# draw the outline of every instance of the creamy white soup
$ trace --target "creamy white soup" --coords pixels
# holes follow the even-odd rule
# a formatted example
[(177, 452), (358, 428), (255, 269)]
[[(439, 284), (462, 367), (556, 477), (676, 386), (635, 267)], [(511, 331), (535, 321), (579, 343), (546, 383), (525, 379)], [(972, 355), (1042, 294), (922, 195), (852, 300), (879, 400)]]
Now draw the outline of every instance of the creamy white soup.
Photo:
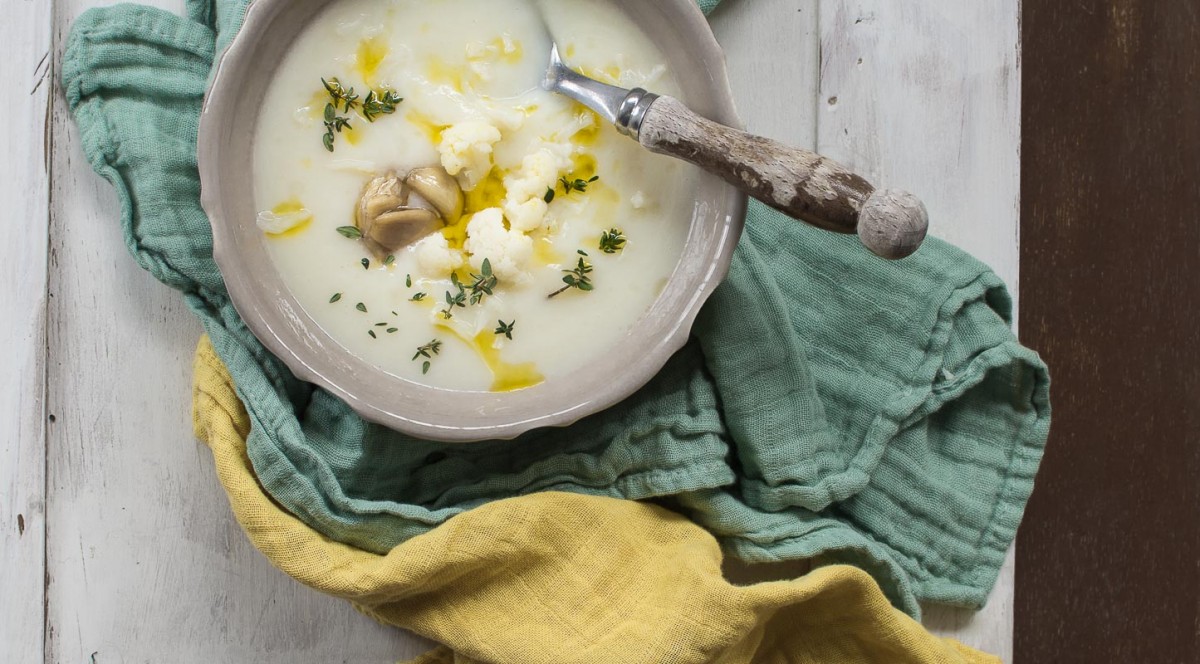
[(257, 220), (274, 263), (297, 300), (323, 329), (351, 352), (397, 376), (434, 387), (472, 391), (512, 391), (568, 374), (602, 355), (620, 363), (638, 361), (621, 352), (620, 339), (661, 293), (681, 254), (693, 210), (695, 175), (690, 166), (649, 153), (584, 107), (538, 88), (549, 54), (548, 24), (568, 64), (605, 82), (678, 95), (678, 85), (652, 41), (614, 7), (601, 0), (337, 0), (310, 24), (281, 64), (261, 108), (253, 155)]

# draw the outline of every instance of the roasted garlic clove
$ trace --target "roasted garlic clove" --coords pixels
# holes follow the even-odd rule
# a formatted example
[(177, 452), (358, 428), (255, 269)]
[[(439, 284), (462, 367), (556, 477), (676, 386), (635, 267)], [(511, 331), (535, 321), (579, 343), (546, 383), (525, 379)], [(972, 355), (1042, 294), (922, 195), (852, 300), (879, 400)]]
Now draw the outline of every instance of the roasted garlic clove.
[(388, 252), (394, 251), (417, 241), (440, 228), (442, 223), (438, 215), (432, 210), (420, 208), (403, 208), (386, 212), (376, 217), (364, 237)]
[(368, 246), (380, 258), (417, 241), (440, 228), (443, 222), (454, 223), (461, 217), (464, 204), (463, 194), (456, 180), (439, 167), (413, 169), (403, 181), (394, 172), (372, 179), (363, 190), (356, 212), (356, 222)]
[(389, 211), (405, 206), (408, 197), (406, 189), (401, 179), (392, 171), (383, 176), (377, 177), (368, 182), (361, 194), (356, 212), (356, 223), (363, 236), (370, 236), (376, 218)]
[(455, 224), (462, 215), (464, 200), (463, 194), (458, 182), (441, 167), (416, 168), (408, 174), (405, 183), (408, 187), (431, 205), (448, 224)]
[(361, 216), (367, 219), (373, 219), (389, 211), (405, 207), (407, 202), (403, 197), (385, 194), (363, 199), (363, 205)]

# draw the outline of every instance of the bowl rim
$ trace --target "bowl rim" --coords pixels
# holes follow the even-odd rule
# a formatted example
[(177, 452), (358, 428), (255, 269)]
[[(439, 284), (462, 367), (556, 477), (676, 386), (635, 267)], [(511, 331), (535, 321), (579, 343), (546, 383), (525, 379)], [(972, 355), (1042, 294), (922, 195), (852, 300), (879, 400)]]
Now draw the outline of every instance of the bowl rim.
[[(745, 223), (748, 197), (730, 186), (728, 212), (719, 228), (718, 250), (709, 256), (709, 267), (669, 331), (656, 342), (647, 355), (651, 360), (627, 364), (628, 375), (619, 382), (623, 387), (576, 403), (573, 407), (495, 424), (465, 425), (424, 422), (383, 407), (339, 381), (329, 377), (285, 339), (261, 314), (261, 307), (251, 305), (259, 298), (257, 283), (234, 255), (232, 239), (224, 232), (230, 225), (225, 216), (219, 145), (221, 113), (233, 105), (232, 94), (221, 94), (228, 83), (230, 63), (245, 57), (276, 14), (292, 0), (256, 0), (247, 8), (241, 28), (216, 60), (202, 104), (197, 141), (197, 160), (201, 183), (200, 201), (212, 228), (214, 258), (236, 311), (256, 338), (298, 378), (332, 393), (365, 420), (427, 440), (448, 443), (467, 443), (494, 440), (510, 440), (534, 429), (568, 426), (589, 415), (598, 413), (630, 397), (654, 378), (672, 356), (686, 345), (700, 309), (727, 275)], [(676, 31), (700, 42), (693, 45), (707, 53), (707, 80), (712, 106), (708, 114), (713, 120), (732, 127), (742, 127), (734, 102), (725, 54), (702, 11), (693, 0), (657, 0), (663, 4), (676, 4), (684, 16)], [(411, 383), (432, 391), (459, 392)]]

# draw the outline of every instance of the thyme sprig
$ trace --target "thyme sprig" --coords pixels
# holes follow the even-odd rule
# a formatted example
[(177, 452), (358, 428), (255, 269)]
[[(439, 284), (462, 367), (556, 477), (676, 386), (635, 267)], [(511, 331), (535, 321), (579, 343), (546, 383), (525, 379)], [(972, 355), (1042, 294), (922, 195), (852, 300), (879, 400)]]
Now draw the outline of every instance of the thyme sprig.
[(572, 288), (587, 292), (594, 290), (594, 287), (589, 276), (593, 271), (593, 267), (591, 263), (588, 259), (588, 254), (582, 250), (577, 250), (579, 257), (576, 267), (571, 270), (563, 270), (566, 274), (562, 279), (566, 286), (550, 294), (547, 298), (552, 298)]
[(336, 107), (332, 102), (325, 105), (324, 114), (324, 125), (327, 131), (323, 136), (323, 146), (330, 152), (334, 152), (334, 144), (335, 134), (340, 134), (343, 129), (352, 129), (348, 117), (338, 116)]
[(586, 180), (577, 178), (571, 179), (565, 176), (560, 178), (559, 182), (562, 184), (565, 194), (569, 194), (573, 192), (578, 192), (583, 193), (587, 191), (589, 185), (600, 179), (598, 175), (595, 175)]
[(445, 292), (446, 307), (441, 313), (444, 319), (448, 320), (453, 317), (453, 309), (457, 307), (462, 308), (466, 308), (467, 295), (464, 286), (459, 279), (456, 273), (451, 273), (451, 283), (458, 290), (454, 294), (450, 291)]
[(599, 249), (606, 254), (614, 254), (622, 251), (627, 241), (626, 237), (620, 229), (612, 228), (602, 233), (599, 243)]
[(378, 93), (373, 90), (369, 91), (362, 104), (362, 115), (370, 122), (374, 122), (377, 116), (391, 114), (396, 111), (396, 106), (404, 100), (393, 90), (385, 89)]
[(435, 356), (439, 354), (442, 344), (441, 340), (433, 339), (432, 341), (418, 348), (411, 361), (415, 361), (422, 357), (427, 358), (423, 363), (422, 374), (426, 374), (430, 371), (431, 364), (430, 360)]
[(481, 265), (481, 275), (471, 274), (473, 281), (469, 288), (471, 292), (470, 297), (470, 304), (473, 305), (479, 304), (485, 297), (493, 295), (493, 290), (498, 286), (498, 279), (493, 273), (489, 258), (485, 258)]
[(511, 340), (514, 338), (512, 337), (516, 321), (515, 319), (510, 323), (506, 323), (502, 320), (498, 320), (499, 326), (494, 330), (494, 334), (498, 336), (502, 335)]
[(344, 129), (352, 129), (349, 117), (338, 115), (339, 111), (346, 114), (357, 109), (360, 115), (369, 122), (373, 122), (380, 116), (395, 113), (397, 105), (403, 101), (396, 91), (385, 88), (378, 90), (369, 89), (365, 99), (361, 99), (352, 86), (347, 90), (335, 76), (327, 80), (322, 77), (321, 82), (331, 101), (324, 106), (323, 121), (326, 131), (322, 138), (323, 145), (329, 152), (333, 152), (336, 135), (341, 133)]
[(332, 100), (332, 104), (336, 110), (337, 106), (341, 105), (343, 112), (349, 113), (354, 108), (358, 105), (359, 96), (355, 93), (353, 87), (348, 90), (344, 89), (339, 80), (335, 77), (331, 77), (328, 81), (322, 77), (321, 82)]

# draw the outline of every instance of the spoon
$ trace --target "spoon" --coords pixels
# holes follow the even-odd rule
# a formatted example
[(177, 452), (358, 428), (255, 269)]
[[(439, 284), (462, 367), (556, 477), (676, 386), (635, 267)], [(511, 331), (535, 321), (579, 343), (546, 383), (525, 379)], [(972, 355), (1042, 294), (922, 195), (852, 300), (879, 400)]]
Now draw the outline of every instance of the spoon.
[(704, 118), (673, 97), (656, 95), (638, 87), (630, 90), (596, 81), (569, 68), (561, 59), (557, 44), (553, 44), (542, 88), (575, 99), (614, 124), (617, 129), (651, 151), (679, 158), (718, 176), (741, 191), (790, 216), (829, 231), (858, 235), (863, 245), (877, 255), (887, 259), (901, 259), (917, 251), (928, 231), (928, 214), (921, 200), (907, 192), (891, 189), (878, 190), (865, 179), (833, 161), (812, 152), (728, 127)]

